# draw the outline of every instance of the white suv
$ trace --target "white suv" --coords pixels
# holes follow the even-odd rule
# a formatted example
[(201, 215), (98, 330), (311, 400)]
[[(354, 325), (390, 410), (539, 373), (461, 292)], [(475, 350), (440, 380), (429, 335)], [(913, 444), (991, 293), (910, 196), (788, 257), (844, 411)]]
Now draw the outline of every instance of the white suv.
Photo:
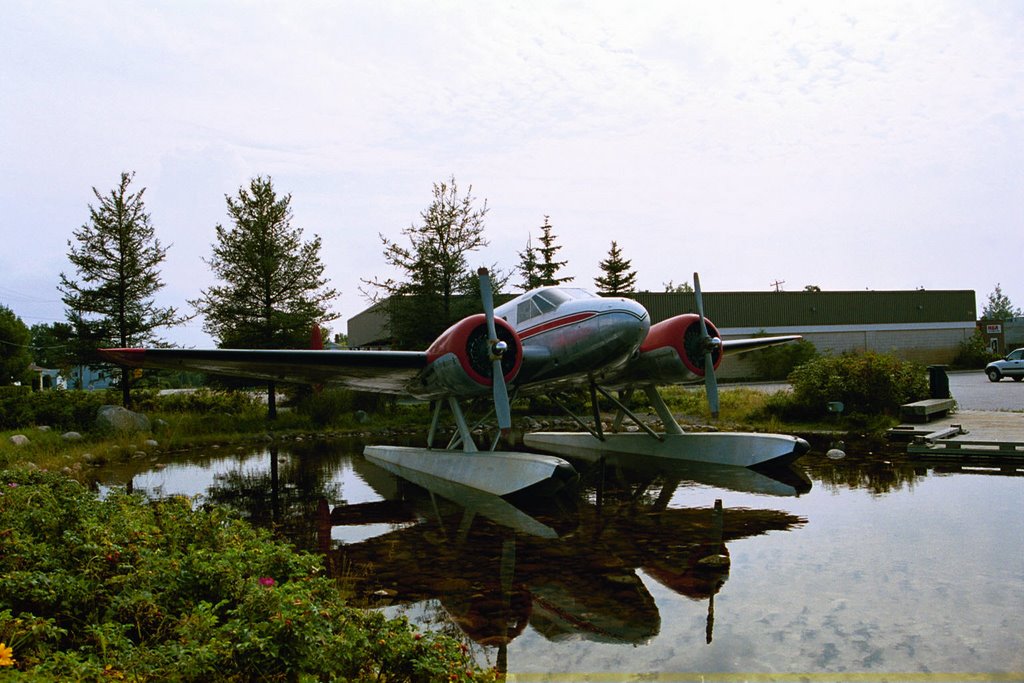
[(1024, 377), (1024, 347), (1013, 351), (1004, 359), (989, 363), (985, 368), (985, 372), (991, 382), (999, 382), (1003, 377), (1010, 377), (1015, 381), (1021, 381)]

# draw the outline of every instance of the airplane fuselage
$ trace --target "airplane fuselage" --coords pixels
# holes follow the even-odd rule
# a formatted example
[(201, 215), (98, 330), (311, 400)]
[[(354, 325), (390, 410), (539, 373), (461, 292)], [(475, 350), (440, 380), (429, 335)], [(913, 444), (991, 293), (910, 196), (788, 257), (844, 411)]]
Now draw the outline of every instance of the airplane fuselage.
[(530, 291), (495, 309), (495, 315), (506, 320), (515, 330), (523, 344), (523, 369), (516, 381), (518, 387), (525, 390), (538, 383), (574, 382), (583, 376), (598, 378), (617, 372), (635, 354), (650, 330), (650, 317), (645, 308), (633, 300), (616, 297), (599, 297), (581, 289), (550, 287)]

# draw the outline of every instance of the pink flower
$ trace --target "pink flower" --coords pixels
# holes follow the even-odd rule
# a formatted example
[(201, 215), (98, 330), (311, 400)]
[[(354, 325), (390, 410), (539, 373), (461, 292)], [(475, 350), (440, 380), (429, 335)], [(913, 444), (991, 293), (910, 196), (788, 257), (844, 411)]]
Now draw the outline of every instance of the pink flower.
[(273, 587), (276, 583), (275, 579), (271, 577), (259, 577), (259, 584), (264, 587), (268, 588)]

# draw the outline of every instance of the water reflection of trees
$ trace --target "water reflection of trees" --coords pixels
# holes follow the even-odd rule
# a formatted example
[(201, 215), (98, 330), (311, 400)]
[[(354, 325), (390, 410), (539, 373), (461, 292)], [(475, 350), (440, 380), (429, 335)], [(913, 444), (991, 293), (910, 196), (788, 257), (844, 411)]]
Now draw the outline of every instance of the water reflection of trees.
[[(221, 451), (198, 451), (178, 455), (161, 463), (161, 467), (193, 467), (208, 468), (213, 461), (236, 463), (228, 472), (214, 475), (214, 481), (201, 496), (204, 501), (232, 508), (253, 524), (276, 531), (302, 549), (316, 550), (316, 526), (310, 522), (315, 519), (319, 500), (344, 501), (341, 471), (357, 444), (311, 440), (288, 442), (286, 446), (270, 445), (263, 449), (226, 454)], [(136, 477), (152, 468), (152, 463), (130, 462), (120, 467), (110, 466), (96, 474), (105, 485), (123, 483), (131, 489)], [(147, 495), (158, 496), (175, 493), (158, 490), (144, 491)]]
[(290, 455), (281, 456), (277, 446), (271, 446), (266, 453), (269, 463), (268, 470), (233, 470), (217, 477), (204, 496), (208, 501), (235, 509), (254, 525), (275, 529), (299, 547), (309, 550), (316, 548), (316, 531), (310, 528), (309, 519), (316, 514), (318, 502), (322, 497), (341, 498), (340, 486), (332, 480), (335, 470), (319, 458), (304, 457), (300, 451), (292, 450)]
[[(876, 440), (851, 440), (835, 443), (820, 438), (813, 446), (812, 452), (798, 461), (798, 466), (828, 490), (835, 492), (844, 489), (863, 489), (874, 495), (883, 495), (904, 489), (912, 490), (918, 477), (926, 474), (906, 456), (906, 444), (897, 444)], [(831, 459), (824, 454), (832, 447), (840, 447), (847, 455), (839, 459)]]

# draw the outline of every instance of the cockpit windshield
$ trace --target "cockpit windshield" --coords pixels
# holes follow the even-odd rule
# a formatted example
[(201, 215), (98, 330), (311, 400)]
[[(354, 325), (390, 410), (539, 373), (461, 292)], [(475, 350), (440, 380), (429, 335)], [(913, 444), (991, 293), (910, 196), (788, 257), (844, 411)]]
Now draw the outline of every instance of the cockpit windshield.
[(516, 308), (516, 318), (518, 324), (535, 317), (553, 311), (563, 303), (576, 299), (596, 298), (593, 294), (583, 289), (573, 288), (550, 287), (539, 290), (531, 296), (519, 302)]
[(540, 290), (536, 296), (543, 298), (557, 306), (566, 301), (577, 299), (595, 298), (595, 295), (581, 288), (572, 288), (553, 287)]

